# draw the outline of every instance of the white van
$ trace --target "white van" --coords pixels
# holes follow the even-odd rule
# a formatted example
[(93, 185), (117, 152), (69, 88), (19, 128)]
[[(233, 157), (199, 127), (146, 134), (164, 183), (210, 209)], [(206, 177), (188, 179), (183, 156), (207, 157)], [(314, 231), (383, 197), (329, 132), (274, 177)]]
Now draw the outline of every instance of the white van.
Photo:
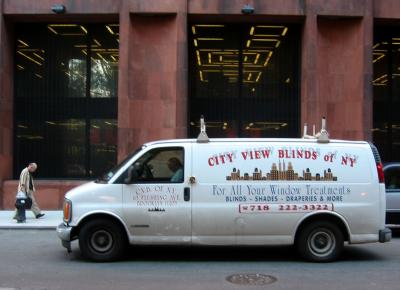
[(147, 143), (99, 180), (78, 187), (66, 193), (64, 205), (64, 222), (58, 226), (57, 231), (63, 245), (70, 251), (72, 241), (78, 238), (81, 252), (86, 257), (95, 261), (110, 261), (120, 257), (128, 244), (195, 245), (294, 245), (306, 260), (321, 262), (333, 261), (338, 257), (346, 240), (350, 244), (376, 242), (388, 242), (391, 238), (391, 231), (385, 227), (385, 188), (382, 167), (376, 147), (366, 142), (331, 140), (325, 138), (297, 139), (208, 139), (203, 132), (199, 139), (169, 140)]

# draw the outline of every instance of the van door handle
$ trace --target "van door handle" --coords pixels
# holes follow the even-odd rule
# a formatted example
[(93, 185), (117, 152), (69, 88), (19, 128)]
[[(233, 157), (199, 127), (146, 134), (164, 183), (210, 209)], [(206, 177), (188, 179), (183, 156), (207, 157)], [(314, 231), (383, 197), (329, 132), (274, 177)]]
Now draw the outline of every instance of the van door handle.
[(190, 201), (190, 189), (189, 187), (185, 187), (184, 190), (184, 201)]

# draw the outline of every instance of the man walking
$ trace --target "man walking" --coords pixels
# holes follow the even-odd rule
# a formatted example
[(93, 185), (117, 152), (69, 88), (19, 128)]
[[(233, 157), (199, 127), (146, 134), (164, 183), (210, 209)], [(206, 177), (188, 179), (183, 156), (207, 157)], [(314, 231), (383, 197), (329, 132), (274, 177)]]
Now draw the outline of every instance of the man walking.
[(37, 164), (35, 163), (29, 163), (28, 167), (27, 167), (21, 171), (18, 188), (18, 192), (25, 192), (27, 196), (31, 198), (32, 200), (32, 205), (31, 209), (37, 219), (44, 216), (44, 213), (41, 213), (41, 211), (35, 199), (34, 195), (35, 189), (33, 181), (32, 174), (31, 173), (35, 172), (37, 168)]

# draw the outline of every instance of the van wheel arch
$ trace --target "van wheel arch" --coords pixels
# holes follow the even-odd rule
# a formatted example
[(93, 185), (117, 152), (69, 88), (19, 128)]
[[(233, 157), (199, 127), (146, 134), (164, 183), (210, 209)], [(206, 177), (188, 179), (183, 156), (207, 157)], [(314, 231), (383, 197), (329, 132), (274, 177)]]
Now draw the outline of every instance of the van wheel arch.
[(107, 219), (112, 221), (119, 225), (124, 232), (126, 236), (126, 238), (128, 238), (128, 234), (126, 229), (121, 221), (117, 218), (109, 214), (101, 213), (95, 213), (97, 214), (92, 214), (85, 217), (81, 220), (77, 226), (73, 227), (72, 232), (72, 236), (74, 237), (78, 237), (80, 231), (83, 225), (87, 223), (91, 220), (102, 219)]
[(297, 240), (300, 233), (302, 229), (309, 224), (312, 223), (320, 221), (327, 221), (333, 223), (337, 226), (338, 226), (342, 233), (344, 238), (344, 241), (349, 241), (349, 233), (346, 225), (344, 221), (340, 218), (334, 215), (330, 214), (317, 214), (309, 217), (302, 221), (298, 227), (297, 228), (295, 236), (295, 241)]
[(338, 257), (344, 246), (344, 241), (349, 241), (349, 234), (344, 221), (338, 217), (330, 214), (318, 214), (310, 217), (303, 221), (297, 229), (294, 242), (300, 255), (307, 260), (314, 262), (329, 262), (334, 260)]

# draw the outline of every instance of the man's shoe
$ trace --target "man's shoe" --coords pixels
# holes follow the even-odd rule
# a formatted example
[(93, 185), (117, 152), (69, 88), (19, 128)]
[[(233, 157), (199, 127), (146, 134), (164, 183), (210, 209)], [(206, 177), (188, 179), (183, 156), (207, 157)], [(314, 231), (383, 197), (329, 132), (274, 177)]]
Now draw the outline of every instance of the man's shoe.
[(38, 214), (36, 215), (36, 219), (43, 217), (45, 214), (43, 213)]
[(17, 220), (17, 216), (13, 216), (13, 219)]
[(17, 223), (25, 223), (27, 221), (23, 220), (17, 220)]

